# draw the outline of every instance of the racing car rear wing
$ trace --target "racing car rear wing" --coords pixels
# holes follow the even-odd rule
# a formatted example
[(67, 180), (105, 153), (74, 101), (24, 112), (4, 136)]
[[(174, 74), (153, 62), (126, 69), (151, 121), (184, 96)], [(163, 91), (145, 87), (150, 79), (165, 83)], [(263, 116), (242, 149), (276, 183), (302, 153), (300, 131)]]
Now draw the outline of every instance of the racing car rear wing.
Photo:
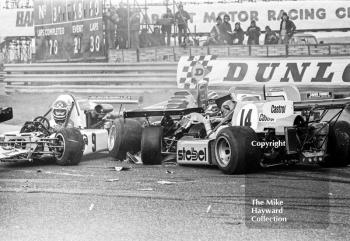
[(204, 113), (204, 109), (202, 108), (189, 108), (185, 109), (181, 109), (161, 110), (142, 110), (144, 109), (139, 110), (129, 111), (125, 111), (123, 114), (124, 118), (130, 118), (143, 117), (160, 116), (180, 116), (187, 115), (194, 112), (199, 113)]
[(350, 99), (330, 99), (328, 100), (312, 100), (300, 102), (294, 102), (294, 111), (300, 111), (312, 109), (318, 109), (322, 110), (333, 109), (346, 109), (350, 108)]

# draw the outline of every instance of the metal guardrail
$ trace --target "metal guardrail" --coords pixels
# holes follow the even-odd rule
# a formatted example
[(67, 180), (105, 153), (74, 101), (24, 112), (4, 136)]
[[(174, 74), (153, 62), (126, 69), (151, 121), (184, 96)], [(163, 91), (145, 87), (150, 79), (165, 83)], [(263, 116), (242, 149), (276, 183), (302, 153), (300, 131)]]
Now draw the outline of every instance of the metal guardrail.
[(52, 92), (67, 92), (116, 93), (136, 93), (162, 91), (176, 88), (176, 80), (177, 60), (184, 55), (202, 55), (213, 54), (223, 57), (227, 56), (234, 57), (283, 57), (298, 56), (302, 57), (309, 56), (350, 56), (350, 44), (332, 44), (328, 45), (255, 45), (249, 46), (245, 45), (193, 47), (188, 48), (170, 47), (149, 48), (133, 50), (110, 50), (109, 55), (109, 59), (110, 63), (47, 63), (25, 64), (5, 64), (4, 69), (5, 73), (4, 77), (5, 89), (6, 93), (17, 92), (27, 92), (31, 93)]
[(6, 93), (20, 92), (25, 93), (60, 92), (87, 93), (137, 93), (163, 91), (176, 88), (176, 73), (177, 63), (144, 63), (122, 64), (98, 63), (44, 63), (42, 64), (6, 64), (4, 69), (5, 73), (4, 80)]
[(174, 66), (178, 65), (174, 63), (117, 63), (119, 64), (111, 63), (38, 63), (36, 64), (5, 64), (6, 72), (41, 72), (60, 72), (58, 73), (67, 72), (80, 72), (84, 73), (89, 72), (119, 72), (117, 73), (134, 71), (137, 72), (157, 72), (162, 71), (160, 72), (174, 71)]
[(5, 74), (4, 70), (4, 66), (2, 61), (1, 60), (0, 58), (0, 82), (3, 82), (4, 78), (4, 74)]
[(1, 58), (0, 61), (0, 95), (4, 95), (5, 94), (4, 85), (4, 78), (5, 72), (3, 70), (4, 67), (1, 61)]
[(185, 55), (189, 56), (202, 55), (217, 55), (220, 57), (285, 57), (308, 56), (350, 56), (350, 43), (348, 44), (331, 44), (309, 45), (234, 45), (216, 46), (216, 45), (200, 47), (190, 47), (186, 48), (178, 47), (158, 47), (121, 50), (109, 50), (108, 57), (108, 61), (111, 63), (124, 63), (147, 62), (145, 61), (154, 62), (177, 62), (181, 56)]
[(0, 72), (0, 83), (3, 83), (5, 78), (4, 75), (5, 77), (5, 71), (4, 73), (1, 69)]

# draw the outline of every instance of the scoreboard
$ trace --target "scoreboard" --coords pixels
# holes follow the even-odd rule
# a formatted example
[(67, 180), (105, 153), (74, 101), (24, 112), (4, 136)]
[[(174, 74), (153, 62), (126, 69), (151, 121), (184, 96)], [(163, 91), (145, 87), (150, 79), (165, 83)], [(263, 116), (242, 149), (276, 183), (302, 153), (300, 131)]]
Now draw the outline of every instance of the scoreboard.
[(103, 15), (103, 0), (35, 0), (34, 5), (34, 22), (36, 41), (36, 57), (37, 61), (47, 62), (60, 61), (78, 61), (95, 60), (105, 58), (105, 50)]

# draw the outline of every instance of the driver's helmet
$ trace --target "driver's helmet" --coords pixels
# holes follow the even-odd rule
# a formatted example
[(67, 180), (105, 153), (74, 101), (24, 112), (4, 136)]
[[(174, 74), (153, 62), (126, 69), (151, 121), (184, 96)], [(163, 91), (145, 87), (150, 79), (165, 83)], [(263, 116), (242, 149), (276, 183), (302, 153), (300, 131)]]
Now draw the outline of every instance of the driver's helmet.
[(226, 117), (231, 111), (235, 109), (236, 105), (236, 102), (232, 100), (228, 100), (224, 102), (221, 106), (221, 111), (224, 117)]
[(208, 105), (206, 109), (205, 113), (211, 115), (209, 116), (214, 116), (218, 114), (220, 110), (217, 105), (215, 101), (215, 100), (219, 98), (218, 94), (217, 93), (213, 91), (209, 91), (208, 94)]
[(60, 95), (54, 102), (52, 106), (52, 116), (54, 121), (58, 124), (62, 124), (67, 120), (69, 112), (72, 106), (72, 104), (74, 101), (71, 95)]

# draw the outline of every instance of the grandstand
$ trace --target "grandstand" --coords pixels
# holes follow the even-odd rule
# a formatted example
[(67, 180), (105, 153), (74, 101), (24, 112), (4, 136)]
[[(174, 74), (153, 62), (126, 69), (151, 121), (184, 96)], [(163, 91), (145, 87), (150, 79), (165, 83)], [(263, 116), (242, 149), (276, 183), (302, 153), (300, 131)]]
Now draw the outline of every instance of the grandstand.
[[(174, 14), (180, 1), (170, 0), (104, 0), (98, 1), (101, 6), (97, 19), (88, 15), (95, 9), (88, 9), (89, 1), (84, 1), (83, 18), (75, 19), (68, 19), (69, 16), (79, 16), (73, 10), (74, 1), (14, 0), (0, 0), (1, 22), (10, 21), (7, 14), (12, 12), (16, 26), (10, 35), (6, 35), (9, 31), (3, 31), (4, 25), (0, 27), (0, 50), (9, 62), (54, 61), (58, 62), (71, 61), (106, 61), (107, 59), (132, 61), (168, 59), (176, 60), (174, 50), (164, 51), (163, 57), (155, 57), (153, 48), (140, 49), (136, 47), (132, 49), (130, 28), (133, 28), (133, 23), (128, 23), (127, 43), (126, 49), (119, 46), (108, 53), (108, 41), (106, 40), (105, 21), (106, 12), (113, 6), (118, 9), (119, 2), (128, 3), (127, 8), (130, 16), (134, 16), (133, 12), (140, 16), (140, 22), (135, 26), (140, 29), (147, 28), (150, 35), (156, 27), (160, 28), (162, 24), (158, 22), (168, 6)], [(215, 18), (221, 14), (226, 13), (230, 14), (232, 26), (236, 22), (240, 22), (245, 31), (253, 18), (258, 18), (257, 24), (263, 30), (267, 24), (275, 31), (279, 30), (280, 16), (281, 11), (288, 9), (297, 26), (297, 31), (302, 33), (306, 36), (315, 35), (319, 43), (334, 44), (338, 43), (345, 44), (350, 42), (348, 18), (349, 13), (345, 12), (350, 8), (345, 1), (324, 1), (326, 6), (320, 6), (309, 2), (301, 5), (291, 0), (204, 0), (200, 1), (188, 0), (182, 0), (185, 9), (189, 11), (192, 17), (188, 24), (189, 30), (189, 45), (184, 47), (194, 48), (202, 46), (215, 22)], [(244, 56), (254, 54), (255, 49), (263, 48), (257, 52), (271, 52), (272, 47), (246, 47), (246, 39), (242, 42), (245, 46), (218, 46), (208, 48), (227, 54), (231, 48), (236, 50)], [(52, 22), (52, 16), (48, 15), (39, 21), (38, 13), (41, 9), (34, 4), (59, 4), (63, 6), (52, 7), (50, 11), (61, 9), (59, 21)], [(176, 24), (172, 24), (171, 49), (179, 47), (177, 40), (178, 33)], [(283, 55), (289, 54), (285, 48), (279, 46), (277, 52)], [(19, 31), (24, 28), (31, 28), (32, 34), (23, 34)], [(62, 27), (63, 21), (65, 24), (63, 37), (58, 34), (57, 29)], [(153, 46), (153, 45), (148, 47), (158, 48), (158, 55), (166, 46)], [(34, 15), (34, 22), (27, 12), (22, 11), (32, 11)], [(260, 46), (263, 44), (264, 30), (260, 38)], [(311, 50), (302, 46), (303, 51), (308, 54)], [(334, 49), (330, 48), (325, 53), (334, 54)], [(330, 15), (336, 11), (338, 16), (332, 19)], [(186, 49), (180, 49), (177, 54), (186, 53)], [(36, 50), (34, 40), (34, 27), (35, 32)], [(119, 36), (118, 30), (113, 35)], [(30, 58), (35, 52), (35, 59)], [(17, 17), (22, 16), (19, 22)], [(202, 51), (203, 53), (211, 51)]]
[[(6, 87), (7, 92), (20, 91), (32, 93), (46, 90), (50, 92), (66, 90), (84, 92), (88, 88), (93, 91), (107, 92), (123, 91), (127, 88), (134, 91), (143, 91), (148, 88), (153, 90), (160, 85), (165, 89), (174, 88), (177, 63), (182, 56), (188, 56), (191, 60), (206, 56), (217, 56), (243, 60), (286, 61), (291, 59), (300, 63), (305, 61), (322, 59), (328, 62), (333, 60), (344, 63), (350, 54), (349, 32), (334, 31), (334, 27), (346, 31), (350, 28), (347, 9), (350, 9), (350, 1), (327, 1), (323, 4), (311, 2), (300, 3), (295, 1), (261, 1), (205, 0), (201, 2), (192, 0), (183, 0), (184, 8), (191, 13), (192, 18), (189, 22), (190, 37), (196, 39), (205, 38), (215, 23), (216, 16), (230, 13), (232, 25), (239, 20), (242, 24), (245, 31), (252, 18), (258, 17), (258, 25), (263, 29), (268, 23), (274, 31), (279, 30), (281, 11), (288, 10), (300, 31), (292, 37), (303, 39), (309, 38), (314, 41), (295, 41), (289, 44), (257, 45), (248, 45), (246, 41), (241, 44), (212, 45), (202, 46), (193, 40), (192, 45), (178, 46), (176, 24), (173, 24), (172, 41), (170, 46), (161, 45), (144, 47), (124, 48), (117, 46), (109, 48), (107, 34), (106, 21), (107, 13), (118, 10), (120, 1), (114, 0), (97, 1), (83, 0), (79, 1), (73, 0), (59, 1), (35, 0), (34, 2), (9, 0), (1, 2), (0, 21), (11, 24), (9, 35), (1, 36), (5, 41), (0, 41), (0, 62), (5, 63), (4, 67)], [(140, 15), (140, 28), (148, 28), (152, 31), (163, 23), (157, 22), (168, 6), (175, 13), (178, 1), (168, 0), (124, 0), (123, 3), (130, 3), (123, 9), (128, 11), (127, 16), (134, 16), (134, 11)], [(116, 30), (110, 30), (117, 38), (120, 30), (119, 26)], [(344, 38), (337, 38), (339, 43), (334, 38), (338, 33), (343, 34)], [(189, 68), (182, 68), (183, 74), (188, 76)], [(21, 34), (22, 29), (30, 29), (31, 33)], [(128, 24), (129, 39), (132, 25), (130, 20)], [(2, 28), (9, 26), (0, 25), (0, 35), (5, 33)], [(304, 30), (313, 30), (312, 35)], [(344, 73), (348, 73), (348, 67), (346, 67)], [(317, 71), (317, 64), (312, 68)], [(259, 39), (263, 39), (264, 32)], [(85, 3), (80, 6), (78, 2)], [(327, 39), (324, 43), (320, 42)]]

